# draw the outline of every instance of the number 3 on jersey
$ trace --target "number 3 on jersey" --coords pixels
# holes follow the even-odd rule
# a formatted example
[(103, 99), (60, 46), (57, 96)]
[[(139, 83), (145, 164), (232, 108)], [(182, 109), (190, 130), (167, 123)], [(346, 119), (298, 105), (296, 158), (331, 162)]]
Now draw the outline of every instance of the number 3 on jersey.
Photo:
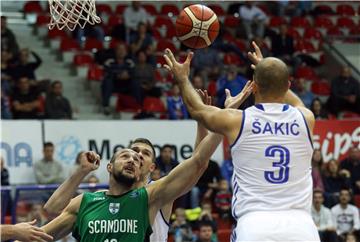
[(287, 182), (289, 178), (289, 167), (288, 167), (290, 159), (290, 153), (288, 149), (282, 146), (278, 145), (272, 145), (274, 146), (269, 146), (265, 151), (265, 156), (268, 157), (274, 157), (278, 156), (279, 157), (279, 161), (277, 162), (273, 162), (272, 166), (275, 167), (279, 168), (278, 172), (276, 171), (265, 171), (264, 174), (265, 179), (269, 182), (275, 184), (281, 184)]

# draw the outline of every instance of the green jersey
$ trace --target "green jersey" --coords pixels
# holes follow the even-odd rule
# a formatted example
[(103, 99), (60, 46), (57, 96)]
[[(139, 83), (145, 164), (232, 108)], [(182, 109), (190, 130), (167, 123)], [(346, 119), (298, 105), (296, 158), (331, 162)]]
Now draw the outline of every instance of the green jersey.
[(144, 238), (152, 232), (149, 220), (148, 195), (145, 187), (133, 190), (119, 196), (115, 196), (107, 195), (106, 192), (84, 193), (78, 213), (76, 222), (73, 231), (73, 235), (78, 241), (95, 242), (140, 242), (144, 241)]

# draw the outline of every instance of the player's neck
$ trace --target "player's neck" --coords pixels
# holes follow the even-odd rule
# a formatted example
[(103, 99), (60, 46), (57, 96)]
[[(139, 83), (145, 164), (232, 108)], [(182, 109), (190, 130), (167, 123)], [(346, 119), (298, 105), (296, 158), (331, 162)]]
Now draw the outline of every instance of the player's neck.
[(345, 204), (341, 204), (340, 202), (340, 205), (342, 209), (346, 209), (348, 205), (347, 203)]
[(258, 95), (256, 96), (255, 97), (255, 104), (260, 103), (284, 103), (284, 97), (277, 97), (279, 98), (273, 97), (265, 97)]
[(110, 178), (109, 185), (109, 189), (107, 194), (110, 195), (114, 195), (116, 196), (121, 195), (137, 187), (135, 182), (132, 186), (128, 186), (124, 184), (120, 184), (115, 181), (111, 179)]

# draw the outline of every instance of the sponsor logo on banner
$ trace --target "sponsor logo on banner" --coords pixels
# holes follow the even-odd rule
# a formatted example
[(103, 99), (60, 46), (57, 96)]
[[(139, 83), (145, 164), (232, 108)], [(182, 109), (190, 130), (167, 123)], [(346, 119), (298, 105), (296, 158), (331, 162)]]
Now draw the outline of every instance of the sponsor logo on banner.
[(73, 136), (65, 136), (57, 143), (56, 144), (56, 154), (59, 160), (60, 160), (69, 165), (73, 164), (79, 152), (83, 151), (82, 147), (81, 142), (77, 137)]

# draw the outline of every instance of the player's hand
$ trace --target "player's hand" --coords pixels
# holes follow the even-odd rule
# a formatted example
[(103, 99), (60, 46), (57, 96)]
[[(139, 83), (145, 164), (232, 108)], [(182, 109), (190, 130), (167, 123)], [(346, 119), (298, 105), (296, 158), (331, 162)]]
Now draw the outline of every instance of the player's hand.
[(242, 103), (246, 100), (253, 91), (254, 83), (254, 82), (249, 80), (244, 87), (241, 92), (237, 95), (233, 97), (231, 95), (230, 91), (227, 89), (225, 89), (226, 98), (225, 101), (224, 106), (225, 108), (229, 108), (238, 109)]
[(255, 51), (253, 52), (248, 52), (248, 57), (253, 64), (252, 63), (251, 68), (255, 70), (256, 66), (263, 58), (263, 56), (260, 49), (256, 43), (254, 42), (256, 41), (252, 41), (252, 46), (253, 46)]
[(179, 82), (183, 82), (187, 81), (190, 73), (190, 66), (191, 60), (193, 56), (193, 52), (189, 52), (186, 59), (184, 63), (182, 63), (182, 64), (177, 61), (176, 60), (173, 54), (170, 49), (166, 48), (164, 56), (166, 63), (164, 67), (175, 76), (173, 77)]
[(30, 222), (20, 223), (19, 223), (15, 225), (15, 235), (14, 239), (15, 239), (26, 242), (29, 241), (38, 241), (42, 242), (47, 241), (53, 241), (53, 237), (45, 233), (43, 229), (42, 229), (32, 225), (36, 225), (36, 219)]
[(87, 151), (89, 152), (83, 152), (80, 156), (80, 169), (88, 173), (95, 170), (99, 168), (100, 164), (100, 156), (96, 153), (92, 151)]
[(212, 105), (212, 97), (208, 95), (208, 94), (207, 90), (196, 89), (197, 92), (200, 96), (202, 100), (205, 105)]

